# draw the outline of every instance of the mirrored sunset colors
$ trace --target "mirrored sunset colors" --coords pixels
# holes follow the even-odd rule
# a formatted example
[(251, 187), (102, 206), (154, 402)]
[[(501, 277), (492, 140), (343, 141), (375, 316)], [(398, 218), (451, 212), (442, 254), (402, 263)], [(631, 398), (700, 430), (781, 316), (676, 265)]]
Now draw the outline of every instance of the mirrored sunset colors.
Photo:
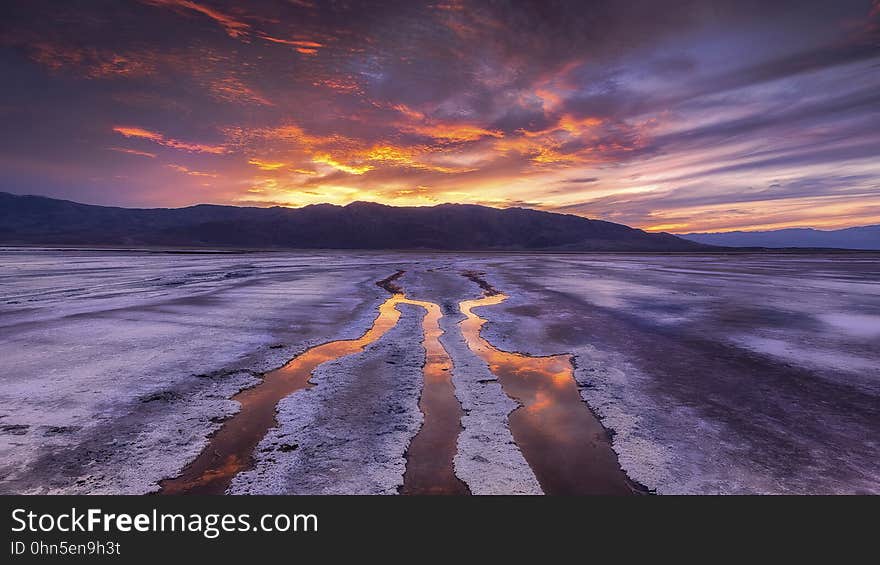
[(728, 1), (528, 2), (365, 2), (173, 0), (103, 0), (66, 4), (38, 0), (3, 3), (0, 44), (4, 88), (0, 100), (4, 131), (0, 147), (1, 190), (122, 206), (178, 206), (199, 203), (296, 206), (366, 200), (398, 205), (427, 205), (444, 202), (536, 207), (673, 232), (779, 228), (800, 225), (831, 228), (880, 222), (880, 4), (866, 0), (775, 2)]

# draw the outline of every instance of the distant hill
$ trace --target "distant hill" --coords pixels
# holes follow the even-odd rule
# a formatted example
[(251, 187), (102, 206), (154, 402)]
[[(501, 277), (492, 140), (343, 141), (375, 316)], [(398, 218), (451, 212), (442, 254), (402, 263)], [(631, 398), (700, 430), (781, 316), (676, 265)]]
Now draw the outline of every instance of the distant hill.
[(739, 231), (719, 233), (697, 233), (683, 234), (678, 236), (692, 241), (717, 246), (783, 248), (799, 247), (804, 248), (828, 248), (862, 250), (880, 250), (880, 225), (866, 226), (827, 231), (808, 228), (796, 228), (767, 231)]
[(395, 207), (372, 203), (357, 202), (344, 206), (322, 204), (296, 208), (275, 207), (267, 208), (203, 205), (172, 209), (134, 209), (88, 205), (51, 198), (0, 193), (0, 244), (27, 244), (281, 248), (499, 250), (642, 251), (689, 251), (705, 249), (702, 245), (664, 233), (649, 233), (618, 224), (575, 216), (519, 208), (499, 209), (474, 205), (444, 204), (431, 207)]

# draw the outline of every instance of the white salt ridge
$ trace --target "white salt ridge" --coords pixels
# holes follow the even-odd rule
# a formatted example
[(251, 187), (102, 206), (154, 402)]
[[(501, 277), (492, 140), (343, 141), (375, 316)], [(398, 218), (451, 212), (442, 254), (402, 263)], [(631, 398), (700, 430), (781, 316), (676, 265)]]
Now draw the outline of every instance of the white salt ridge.
[(457, 307), (461, 300), (477, 298), (482, 292), (460, 274), (474, 266), (468, 261), (450, 261), (438, 265), (429, 263), (411, 268), (400, 281), (410, 298), (432, 301), (443, 306), (443, 317), (439, 323), (444, 332), (440, 340), (453, 362), (452, 381), (463, 412), (454, 465), (455, 473), (475, 495), (516, 494), (542, 494), (542, 490), (535, 476), (515, 442), (509, 428), (509, 414), (520, 406), (508, 397), (486, 363), (469, 349), (459, 327), (459, 322), (465, 319)]
[(866, 339), (872, 339), (880, 337), (880, 315), (861, 314), (846, 312), (837, 312), (819, 315), (820, 319), (833, 328), (850, 336)]
[(234, 494), (396, 494), (403, 483), (406, 449), (423, 422), (418, 402), (423, 382), (422, 368), (425, 361), (425, 351), (420, 338), (423, 309), (410, 305), (399, 305), (402, 315), (397, 325), (364, 350), (321, 365), (314, 371), (311, 381), (315, 386), (298, 391), (280, 402), (277, 411), (278, 426), (270, 430), (257, 448), (255, 469), (237, 474), (228, 492)]

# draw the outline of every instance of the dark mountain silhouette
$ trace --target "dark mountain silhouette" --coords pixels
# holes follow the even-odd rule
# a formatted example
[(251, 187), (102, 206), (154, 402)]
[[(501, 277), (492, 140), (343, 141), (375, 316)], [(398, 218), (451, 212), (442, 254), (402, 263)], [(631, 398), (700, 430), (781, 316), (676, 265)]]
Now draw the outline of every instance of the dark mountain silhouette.
[(880, 250), (880, 224), (836, 230), (820, 230), (809, 228), (796, 228), (767, 231), (744, 232), (739, 231), (720, 233), (692, 233), (679, 236), (700, 243), (719, 246), (777, 248), (826, 248), (864, 250)]
[(357, 202), (344, 206), (321, 204), (296, 209), (280, 207), (264, 208), (204, 205), (173, 209), (134, 209), (88, 205), (51, 198), (0, 193), (0, 243), (23, 244), (283, 248), (502, 250), (688, 251), (704, 249), (702, 245), (663, 233), (651, 234), (619, 224), (522, 208), (498, 209), (474, 205), (444, 204), (431, 207), (395, 207), (371, 203)]

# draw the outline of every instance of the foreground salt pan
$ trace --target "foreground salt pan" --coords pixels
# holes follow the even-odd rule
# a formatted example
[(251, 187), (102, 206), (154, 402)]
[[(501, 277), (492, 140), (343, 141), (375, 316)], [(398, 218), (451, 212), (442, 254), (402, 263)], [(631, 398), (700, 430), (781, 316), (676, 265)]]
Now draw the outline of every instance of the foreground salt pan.
[[(156, 490), (158, 480), (176, 475), (204, 447), (208, 434), (238, 408), (229, 398), (308, 347), (333, 340), (358, 338), (370, 325), (387, 293), (374, 284), (397, 270), (407, 271), (401, 282), (410, 298), (438, 303), (443, 311), (441, 341), (452, 359), (454, 391), (464, 410), (454, 470), (474, 494), (541, 492), (535, 477), (510, 435), (506, 417), (515, 407), (484, 362), (468, 349), (458, 329), (458, 303), (481, 294), (461, 273), (475, 269), (510, 297), (504, 304), (479, 311), (488, 320), (483, 335), (497, 348), (537, 355), (574, 354), (580, 393), (611, 430), (621, 465), (633, 479), (661, 493), (879, 492), (880, 360), (875, 338), (880, 334), (880, 263), (874, 255), (787, 256), (783, 255), (611, 255), (278, 253), (205, 255), (93, 251), (3, 250), (0, 255), (0, 492), (142, 493)], [(369, 350), (320, 368), (310, 393), (322, 410), (365, 386), (365, 402), (351, 402), (336, 421), (298, 430), (301, 442), (266, 438), (254, 473), (237, 478), (235, 492), (396, 492), (402, 479), (405, 447), (418, 430), (422, 363), (421, 308), (403, 305), (402, 323)], [(307, 417), (309, 403), (297, 403), (298, 392), (279, 406), (279, 435)], [(294, 469), (308, 469), (315, 477), (292, 477)], [(358, 382), (364, 371), (379, 376)]]

